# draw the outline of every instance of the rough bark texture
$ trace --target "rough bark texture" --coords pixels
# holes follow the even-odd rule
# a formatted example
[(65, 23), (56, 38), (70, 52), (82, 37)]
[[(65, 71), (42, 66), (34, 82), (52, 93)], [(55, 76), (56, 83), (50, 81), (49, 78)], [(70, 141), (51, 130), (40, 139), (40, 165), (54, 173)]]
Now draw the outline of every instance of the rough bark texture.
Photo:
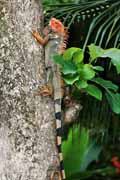
[(54, 132), (53, 103), (50, 98), (43, 98), (39, 96), (34, 97), (34, 93), (36, 93), (38, 87), (44, 85), (45, 81), (44, 61), (43, 54), (43, 49), (33, 38), (30, 31), (33, 29), (38, 30), (41, 26), (42, 16), (42, 9), (39, 1), (35, 0), (0, 0), (0, 180), (45, 180), (47, 171), (56, 156), (56, 151), (54, 142)]

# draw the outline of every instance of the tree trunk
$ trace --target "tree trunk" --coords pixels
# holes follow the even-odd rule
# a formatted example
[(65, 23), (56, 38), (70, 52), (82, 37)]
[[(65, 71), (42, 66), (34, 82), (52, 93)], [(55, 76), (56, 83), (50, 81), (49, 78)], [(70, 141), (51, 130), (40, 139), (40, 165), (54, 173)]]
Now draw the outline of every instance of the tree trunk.
[(36, 0), (0, 0), (0, 70), (0, 180), (43, 180), (48, 179), (46, 176), (49, 168), (54, 161), (57, 153), (55, 148), (54, 113), (53, 103), (51, 98), (38, 96), (34, 96), (38, 89), (45, 84), (44, 58), (43, 49), (34, 39), (31, 34), (31, 30), (33, 29), (37, 30), (42, 27), (41, 24), (43, 18), (42, 9), (40, 2)]

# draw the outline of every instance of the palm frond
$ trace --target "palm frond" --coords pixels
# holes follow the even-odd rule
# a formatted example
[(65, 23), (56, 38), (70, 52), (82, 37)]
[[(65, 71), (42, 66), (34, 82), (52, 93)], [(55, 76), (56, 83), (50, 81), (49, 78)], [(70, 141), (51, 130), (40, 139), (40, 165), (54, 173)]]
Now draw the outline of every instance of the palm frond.
[[(86, 39), (84, 45), (83, 49), (85, 49), (91, 36), (95, 29), (97, 30), (97, 33), (95, 35), (94, 33), (95, 39), (93, 42), (94, 43), (97, 45), (102, 46), (105, 48), (109, 46), (110, 48), (114, 43), (114, 47), (116, 47), (118, 43), (119, 39), (120, 31), (120, 2), (115, 2), (117, 3), (114, 3), (107, 9), (102, 13), (94, 18), (90, 25)], [(112, 45), (109, 45), (111, 42), (112, 39)]]
[(69, 13), (69, 15), (67, 19), (67, 25), (69, 22), (69, 20), (71, 20), (70, 24), (74, 23), (74, 21), (70, 18), (74, 16), (76, 21), (76, 18), (80, 19), (79, 20), (83, 18), (84, 16), (88, 17), (92, 17), (93, 15), (93, 17), (100, 12), (104, 11), (104, 9), (108, 8), (110, 4), (106, 1), (102, 0), (97, 1), (93, 0), (95, 1), (88, 0), (90, 1), (85, 0), (87, 1), (79, 3), (78, 4), (74, 3), (60, 4), (52, 4), (43, 7), (46, 9), (45, 14), (45, 18), (47, 19), (51, 19), (49, 18), (54, 17), (64, 19)]
[(90, 26), (83, 31), (87, 31), (87, 35), (84, 40), (83, 45), (83, 49), (85, 49), (88, 44), (93, 43), (94, 43), (103, 47), (103, 48), (110, 47), (119, 47), (120, 35), (120, 1), (116, 0), (106, 0), (108, 1), (102, 0), (97, 1), (93, 0), (84, 0), (84, 2), (75, 3), (57, 4), (52, 4), (48, 6), (47, 7), (45, 11), (45, 23), (47, 24), (49, 20), (51, 17), (55, 17), (59, 19), (69, 28), (77, 22), (78, 24), (83, 22), (88, 23), (86, 22), (90, 21)]

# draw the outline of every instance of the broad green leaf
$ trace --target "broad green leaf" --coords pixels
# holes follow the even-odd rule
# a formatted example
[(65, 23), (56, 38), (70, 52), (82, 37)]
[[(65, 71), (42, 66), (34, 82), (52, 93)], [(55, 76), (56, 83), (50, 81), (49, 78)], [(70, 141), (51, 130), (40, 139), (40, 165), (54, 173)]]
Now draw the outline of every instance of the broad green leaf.
[(93, 66), (89, 64), (86, 64), (84, 65), (78, 69), (78, 72), (80, 76), (80, 79), (88, 80), (92, 79), (95, 75), (95, 71), (93, 70)]
[(82, 71), (82, 70), (84, 66), (84, 64), (82, 63), (78, 63), (77, 65), (76, 63), (77, 69), (78, 72)]
[(90, 163), (96, 160), (98, 160), (98, 158), (102, 149), (102, 146), (98, 145), (97, 145), (95, 141), (92, 141), (88, 148), (84, 154), (84, 156), (81, 163), (80, 167), (80, 171), (85, 171)]
[(69, 131), (68, 137), (67, 140), (63, 141), (62, 145), (63, 155), (65, 169), (67, 177), (75, 173), (80, 171), (80, 165), (84, 156), (84, 154), (86, 151), (89, 145), (89, 132), (85, 128), (81, 128), (78, 126), (74, 126), (74, 128), (71, 128)]
[(53, 56), (52, 54), (52, 58), (54, 62), (54, 63), (58, 64), (63, 65), (65, 60), (64, 60), (63, 56), (58, 54), (54, 54)]
[(79, 153), (80, 153), (79, 157), (80, 155), (80, 163), (81, 163), (84, 156), (84, 154), (88, 148), (89, 144), (89, 139), (90, 141), (89, 137), (90, 139), (89, 135), (89, 131), (87, 129), (83, 128), (81, 128), (81, 131), (79, 139), (80, 137), (80, 146), (81, 148)]
[(84, 58), (84, 54), (82, 49), (79, 49), (78, 51), (74, 53), (73, 58), (73, 62), (74, 60), (76, 64), (79, 63), (81, 63), (82, 62)]
[(118, 93), (114, 93), (110, 91), (107, 91), (105, 94), (109, 104), (113, 112), (117, 114), (120, 114), (120, 94)]
[(106, 58), (107, 57), (111, 58), (111, 60), (114, 66), (116, 67), (118, 75), (120, 72), (120, 49), (114, 48), (109, 48), (111, 49), (104, 50), (104, 54), (100, 57), (102, 57)]
[(70, 61), (65, 61), (62, 67), (62, 70), (63, 74), (67, 75), (68, 74), (75, 74), (77, 71), (77, 69), (74, 62)]
[(71, 60), (74, 54), (75, 53), (81, 50), (78, 48), (72, 47), (68, 49), (64, 52), (63, 56), (65, 60)]
[(76, 82), (79, 78), (79, 76), (78, 75), (74, 75), (72, 76), (67, 76), (63, 77), (63, 78), (66, 83), (66, 84), (71, 85), (75, 83), (73, 82)]
[[(67, 140), (63, 141), (62, 146), (63, 156), (65, 169), (67, 178), (74, 174), (87, 169), (88, 165), (93, 161), (98, 159), (99, 154), (101, 151), (101, 146), (97, 145), (95, 141), (96, 140), (90, 141), (89, 131), (88, 130), (84, 128), (80, 128), (79, 126), (75, 126), (72, 128), (70, 128), (68, 135), (68, 136)], [(70, 178), (70, 180), (74, 180), (77, 178)], [(81, 173), (83, 173), (82, 171)]]
[(86, 89), (85, 87), (85, 91), (90, 95), (94, 97), (99, 100), (102, 100), (102, 92), (99, 88), (94, 85), (90, 85), (90, 83), (87, 87)]
[(91, 46), (88, 46), (90, 54), (90, 58), (92, 60), (90, 60), (91, 62), (95, 60), (95, 59), (99, 57), (106, 58), (110, 58), (113, 65), (116, 67), (118, 75), (120, 72), (120, 49), (114, 48), (112, 48), (104, 50), (100, 47), (93, 44), (89, 45)]
[(104, 68), (101, 66), (93, 66), (93, 69), (99, 71), (104, 71)]
[(102, 56), (104, 52), (104, 50), (100, 47), (93, 44), (92, 44), (88, 46), (90, 55), (90, 60), (91, 62), (95, 60), (97, 58)]
[(79, 79), (75, 84), (78, 89), (86, 88), (88, 86), (87, 81), (83, 80), (81, 80)]
[(92, 81), (98, 84), (103, 87), (103, 88), (107, 90), (108, 89), (110, 89), (114, 91), (115, 92), (117, 92), (118, 88), (119, 87), (111, 82), (113, 81), (105, 80), (104, 79), (97, 77), (99, 78), (93, 78)]

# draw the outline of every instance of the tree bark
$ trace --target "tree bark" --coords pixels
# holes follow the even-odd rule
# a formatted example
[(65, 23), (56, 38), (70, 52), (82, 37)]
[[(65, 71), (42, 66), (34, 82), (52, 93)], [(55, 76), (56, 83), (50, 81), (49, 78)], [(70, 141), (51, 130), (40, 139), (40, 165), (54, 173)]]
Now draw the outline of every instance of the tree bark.
[(45, 78), (44, 59), (43, 48), (34, 39), (31, 34), (32, 29), (38, 30), (42, 29), (42, 18), (43, 20), (42, 8), (40, 0), (0, 0), (0, 70), (0, 180), (43, 180), (48, 179), (46, 176), (49, 168), (56, 158), (57, 154), (55, 146), (54, 113), (53, 102), (51, 98), (38, 96), (34, 96), (38, 89), (45, 84)]

